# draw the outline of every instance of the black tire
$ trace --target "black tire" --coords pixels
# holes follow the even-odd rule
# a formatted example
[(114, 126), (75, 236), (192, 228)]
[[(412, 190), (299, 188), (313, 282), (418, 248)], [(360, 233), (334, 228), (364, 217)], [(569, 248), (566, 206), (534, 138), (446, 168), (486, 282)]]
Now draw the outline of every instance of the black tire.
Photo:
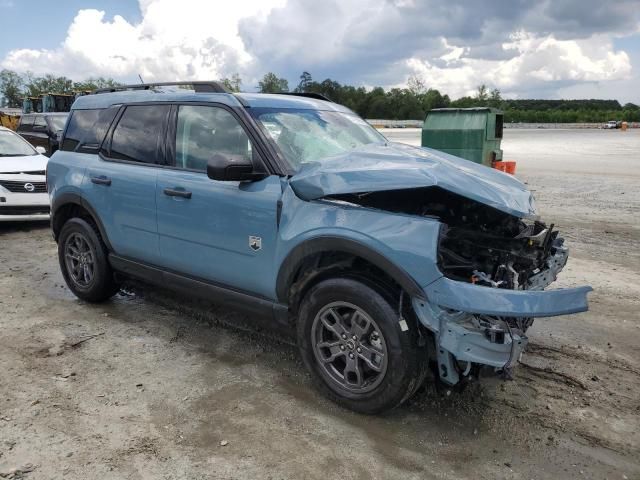
[[(92, 303), (105, 301), (114, 295), (119, 289), (114, 279), (113, 272), (108, 262), (107, 256), (108, 252), (95, 227), (83, 219), (79, 218), (70, 218), (62, 227), (58, 240), (58, 254), (61, 271), (68, 287), (78, 298)], [(81, 250), (84, 264), (76, 272), (72, 265), (79, 265), (79, 261), (73, 259), (79, 257), (73, 252), (78, 251), (78, 243), (83, 246)], [(79, 272), (92, 261), (91, 275), (84, 276)], [(77, 250), (70, 250), (73, 246)], [(90, 280), (84, 281), (87, 277)]]
[[(409, 319), (405, 319), (408, 330), (403, 331), (397, 312), (382, 295), (372, 288), (358, 281), (347, 278), (325, 280), (312, 287), (302, 300), (297, 321), (297, 339), (303, 361), (310, 372), (314, 385), (326, 396), (340, 405), (360, 413), (371, 414), (380, 413), (397, 407), (413, 395), (424, 379), (424, 374), (427, 364), (427, 350), (418, 346), (418, 331), (415, 323)], [(363, 319), (363, 324), (373, 326), (372, 333), (353, 337), (356, 344), (362, 346), (365, 353), (373, 351), (376, 362), (365, 362), (360, 354), (356, 353), (352, 342), (348, 346), (335, 332), (338, 324), (351, 324), (350, 313), (352, 307), (359, 312), (358, 317)], [(354, 362), (359, 360), (361, 366), (357, 375), (353, 373)], [(332, 327), (327, 326), (327, 317), (336, 319)], [(373, 338), (376, 344), (375, 349), (371, 350), (374, 345), (366, 338)], [(372, 370), (369, 365), (379, 368), (383, 373)], [(360, 382), (368, 373), (372, 376), (364, 382)], [(348, 360), (345, 353), (356, 355)], [(339, 347), (335, 347), (334, 337), (338, 339)], [(330, 363), (326, 363), (328, 358), (337, 358)], [(384, 352), (384, 355), (376, 355), (375, 351)], [(351, 367), (347, 368), (347, 362), (351, 362)], [(340, 366), (345, 363), (342, 373)], [(324, 348), (318, 345), (331, 345)], [(354, 384), (348, 381), (349, 375)]]

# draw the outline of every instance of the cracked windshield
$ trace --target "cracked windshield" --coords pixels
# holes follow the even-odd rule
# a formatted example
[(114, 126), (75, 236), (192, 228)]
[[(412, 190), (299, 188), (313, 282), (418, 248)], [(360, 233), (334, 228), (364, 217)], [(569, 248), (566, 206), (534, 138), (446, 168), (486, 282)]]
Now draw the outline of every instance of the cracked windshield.
[(298, 170), (303, 164), (323, 160), (336, 155), (371, 144), (383, 144), (387, 140), (365, 121), (356, 115), (339, 112), (297, 109), (256, 109), (251, 112), (255, 118), (262, 123), (293, 169)]

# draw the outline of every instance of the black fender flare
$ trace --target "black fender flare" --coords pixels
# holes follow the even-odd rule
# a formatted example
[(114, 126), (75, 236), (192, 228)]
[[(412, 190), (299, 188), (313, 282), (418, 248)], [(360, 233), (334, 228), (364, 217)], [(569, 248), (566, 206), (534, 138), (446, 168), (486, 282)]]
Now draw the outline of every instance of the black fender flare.
[(54, 226), (55, 218), (60, 209), (70, 204), (74, 204), (79, 206), (89, 212), (93, 219), (108, 250), (113, 251), (102, 222), (96, 211), (93, 207), (85, 198), (78, 194), (74, 193), (63, 193), (56, 197), (51, 206), (51, 226), (53, 235), (56, 242), (59, 232), (55, 231)]
[(298, 269), (304, 259), (314, 254), (325, 252), (339, 252), (351, 254), (364, 259), (382, 270), (395, 280), (411, 297), (426, 298), (425, 293), (415, 280), (402, 268), (374, 249), (358, 241), (337, 236), (326, 235), (313, 238), (305, 241), (293, 248), (282, 263), (278, 272), (276, 283), (276, 293), (278, 301), (284, 304), (288, 303), (288, 293)]

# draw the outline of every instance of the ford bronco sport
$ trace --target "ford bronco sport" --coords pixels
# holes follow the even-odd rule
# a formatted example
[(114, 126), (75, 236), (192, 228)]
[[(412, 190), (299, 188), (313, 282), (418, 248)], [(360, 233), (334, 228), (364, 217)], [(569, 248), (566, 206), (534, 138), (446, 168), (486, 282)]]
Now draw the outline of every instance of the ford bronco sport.
[(302, 358), (319, 390), (342, 405), (364, 413), (381, 412), (401, 404), (419, 388), (430, 364), (441, 381), (450, 385), (463, 383), (483, 368), (508, 374), (527, 344), (526, 332), (536, 318), (586, 311), (588, 286), (544, 291), (567, 262), (568, 251), (553, 225), (547, 226), (537, 217), (533, 197), (521, 182), (507, 174), (430, 149), (392, 143), (349, 109), (316, 96), (228, 93), (218, 83), (192, 83), (192, 91), (154, 84), (98, 92), (76, 99), (60, 147), (48, 163), (47, 178), (52, 210), (52, 228), (65, 281), (76, 296), (90, 302), (105, 301), (117, 292), (120, 280), (131, 277), (246, 310), (295, 331)]

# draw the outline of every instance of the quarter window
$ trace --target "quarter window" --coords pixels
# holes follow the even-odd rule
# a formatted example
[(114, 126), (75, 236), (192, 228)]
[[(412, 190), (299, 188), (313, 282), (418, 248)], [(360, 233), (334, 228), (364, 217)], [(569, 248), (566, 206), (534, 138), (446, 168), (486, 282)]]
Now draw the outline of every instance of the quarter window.
[(170, 107), (166, 105), (146, 105), (142, 106), (127, 106), (114, 131), (111, 143), (110, 157), (114, 158), (143, 163), (163, 163), (158, 154), (160, 137), (162, 133), (166, 118)]
[(117, 112), (119, 107), (113, 107), (106, 109), (74, 110), (71, 115), (68, 126), (63, 139), (62, 150), (67, 151), (77, 151), (82, 153), (95, 152), (100, 146), (105, 136), (109, 126), (113, 120)]
[(206, 171), (208, 161), (216, 154), (222, 154), (244, 161), (252, 161), (252, 147), (250, 139), (236, 118), (229, 112), (223, 108), (206, 106), (192, 106), (180, 105), (178, 111), (176, 141), (176, 155), (175, 166), (181, 168), (200, 171)]

